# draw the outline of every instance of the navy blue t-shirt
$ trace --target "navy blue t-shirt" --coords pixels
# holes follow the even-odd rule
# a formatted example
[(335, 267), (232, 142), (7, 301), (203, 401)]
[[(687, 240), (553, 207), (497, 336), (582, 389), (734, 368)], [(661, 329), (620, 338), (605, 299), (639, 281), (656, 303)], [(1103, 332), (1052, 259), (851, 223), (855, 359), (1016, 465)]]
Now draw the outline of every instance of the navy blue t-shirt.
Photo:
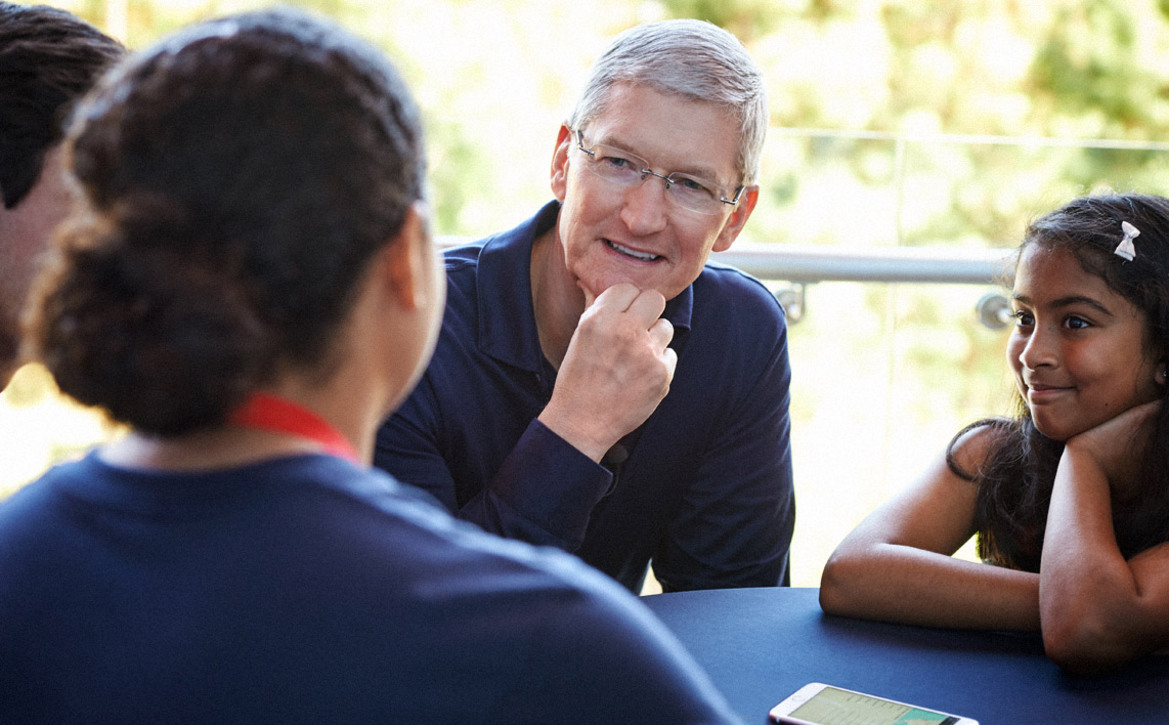
[(784, 313), (772, 294), (758, 281), (730, 267), (708, 263), (695, 282), (667, 304), (664, 315), (673, 325), (678, 364), (668, 395), (645, 423), (621, 442), (624, 460), (606, 460), (599, 466), (536, 420), (551, 396), (557, 373), (541, 352), (532, 301), (529, 266), (532, 242), (555, 223), (560, 205), (554, 201), (518, 228), (445, 253), (449, 294), (437, 350), (418, 388), (379, 431), (374, 463), (399, 479), (427, 490), (455, 515), (503, 536), (565, 549), (638, 592), (650, 561), (665, 591), (775, 585), (783, 583), (795, 517), (788, 420), (790, 373)]
[(633, 596), (565, 554), (491, 537), (453, 518), (387, 476), (326, 456), (296, 456), (220, 472), (169, 474), (137, 472), (109, 466), (94, 456), (56, 468), (0, 506), (0, 723), (563, 723), (720, 723), (734, 721), (722, 700), (683, 649)]

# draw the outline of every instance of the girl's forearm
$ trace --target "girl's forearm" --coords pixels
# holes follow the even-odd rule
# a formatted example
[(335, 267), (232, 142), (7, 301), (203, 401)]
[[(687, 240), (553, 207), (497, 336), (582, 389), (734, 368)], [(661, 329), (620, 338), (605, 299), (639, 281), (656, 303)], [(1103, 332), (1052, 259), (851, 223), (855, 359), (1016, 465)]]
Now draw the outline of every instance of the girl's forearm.
[[(1066, 447), (1058, 469), (1047, 524), (1041, 569), (1039, 601), (1044, 639), (1049, 656), (1064, 668), (1080, 671), (1100, 670), (1154, 649), (1163, 642), (1167, 626), (1147, 585), (1143, 587), (1135, 572), (1118, 548), (1113, 527), (1109, 481), (1092, 455), (1072, 444)], [(1166, 569), (1145, 566), (1149, 586)]]
[(842, 552), (826, 565), (821, 586), (821, 604), (827, 613), (928, 626), (994, 630), (1034, 631), (1039, 629), (1039, 575), (965, 560), (908, 546), (889, 544), (874, 544), (859, 552)]

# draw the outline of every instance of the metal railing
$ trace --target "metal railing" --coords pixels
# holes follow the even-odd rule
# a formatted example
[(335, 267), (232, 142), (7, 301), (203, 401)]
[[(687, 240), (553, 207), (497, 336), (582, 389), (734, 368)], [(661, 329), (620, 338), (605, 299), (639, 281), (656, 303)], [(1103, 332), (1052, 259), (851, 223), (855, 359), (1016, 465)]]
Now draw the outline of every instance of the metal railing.
[[(762, 280), (786, 282), (791, 284), (775, 292), (791, 323), (797, 323), (807, 311), (807, 286), (814, 283), (834, 281), (896, 283), (984, 284), (1000, 286), (1008, 282), (1012, 270), (1013, 250), (904, 247), (878, 247), (848, 248), (827, 246), (785, 245), (740, 242), (727, 251), (712, 255), (712, 261), (733, 266)], [(993, 329), (1005, 327), (1010, 321), (1010, 303), (1001, 293), (989, 292), (977, 302), (976, 311), (982, 324)]]

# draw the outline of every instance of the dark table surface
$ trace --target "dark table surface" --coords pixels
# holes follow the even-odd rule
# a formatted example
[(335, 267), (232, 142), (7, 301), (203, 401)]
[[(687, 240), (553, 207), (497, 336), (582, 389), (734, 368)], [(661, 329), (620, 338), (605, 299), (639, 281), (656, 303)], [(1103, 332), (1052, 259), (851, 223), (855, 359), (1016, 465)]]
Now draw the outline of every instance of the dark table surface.
[(822, 682), (976, 719), (983, 725), (1169, 723), (1169, 656), (1150, 656), (1103, 676), (1075, 677), (1066, 674), (1044, 657), (1041, 640), (1035, 635), (947, 630), (878, 623), (824, 615), (818, 604), (818, 589), (803, 588), (715, 590), (654, 595), (641, 598), (691, 652), (748, 725), (767, 723), (770, 708), (808, 682)]

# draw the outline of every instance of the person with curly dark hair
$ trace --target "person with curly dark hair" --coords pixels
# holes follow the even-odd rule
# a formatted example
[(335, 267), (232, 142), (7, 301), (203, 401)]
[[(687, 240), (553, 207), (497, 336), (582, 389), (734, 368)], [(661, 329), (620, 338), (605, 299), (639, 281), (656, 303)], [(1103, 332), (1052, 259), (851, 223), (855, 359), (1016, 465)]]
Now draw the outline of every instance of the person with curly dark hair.
[(0, 722), (215, 722), (725, 723), (735, 719), (693, 660), (633, 596), (565, 554), (508, 542), (456, 521), (427, 495), (369, 467), (376, 427), (417, 382), (436, 343), (446, 281), (428, 229), (423, 138), (418, 109), (396, 71), (380, 52), (329, 22), (293, 11), (266, 11), (208, 21), (165, 39), (109, 73), (77, 113), (64, 147), (82, 197), (58, 235), (58, 254), (35, 287), (30, 335), (33, 347), (65, 393), (126, 425), (129, 432), (78, 461), (58, 466), (0, 507)]
[[(825, 567), (820, 592), (822, 607), (830, 613), (935, 626), (1042, 631), (1049, 657), (1068, 669), (1082, 671), (1105, 668), (1169, 645), (1169, 406), (1169, 200), (1154, 196), (1126, 194), (1081, 197), (1031, 223), (1019, 250), (1012, 288), (1016, 322), (1006, 350), (1019, 396), (1017, 417), (983, 419), (964, 428), (919, 481), (869, 516), (839, 546)], [(975, 534), (983, 564), (952, 558), (953, 553)]]
[(90, 88), (103, 71), (125, 54), (122, 45), (85, 21), (65, 11), (45, 6), (26, 6), (0, 1), (0, 200), (0, 346), (0, 390), (5, 387), (20, 363), (20, 316), (31, 280), (53, 229), (67, 209), (68, 199), (62, 178), (59, 146), (64, 133), (63, 125), (76, 100)]

